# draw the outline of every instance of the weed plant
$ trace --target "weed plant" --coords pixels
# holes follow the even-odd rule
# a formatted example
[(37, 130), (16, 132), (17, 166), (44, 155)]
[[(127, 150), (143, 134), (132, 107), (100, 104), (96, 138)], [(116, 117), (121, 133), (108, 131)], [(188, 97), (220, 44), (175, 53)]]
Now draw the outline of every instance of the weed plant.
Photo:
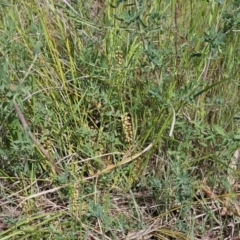
[(239, 1), (218, 1), (144, 0), (70, 1), (38, 0), (20, 1), (0, 2), (0, 102), (1, 106), (0, 121), (0, 187), (0, 231), (0, 239), (157, 239), (232, 239), (238, 236), (240, 219), (239, 196), (239, 159), (240, 121), (239, 74), (240, 8)]

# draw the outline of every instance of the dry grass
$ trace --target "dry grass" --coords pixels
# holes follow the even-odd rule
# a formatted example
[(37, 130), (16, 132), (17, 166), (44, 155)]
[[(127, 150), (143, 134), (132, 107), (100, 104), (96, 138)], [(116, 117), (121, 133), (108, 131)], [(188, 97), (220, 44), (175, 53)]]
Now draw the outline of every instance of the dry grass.
[(240, 25), (238, 3), (230, 1), (187, 1), (73, 1), (33, 0), (22, 3), (12, 1), (5, 5), (0, 2), (0, 47), (0, 75), (2, 83), (0, 90), (1, 109), (0, 120), (0, 182), (0, 239), (5, 239), (154, 239), (196, 239), (200, 240), (225, 239), (240, 239), (239, 232), (240, 215), (239, 202), (239, 118), (239, 35), (237, 31)]

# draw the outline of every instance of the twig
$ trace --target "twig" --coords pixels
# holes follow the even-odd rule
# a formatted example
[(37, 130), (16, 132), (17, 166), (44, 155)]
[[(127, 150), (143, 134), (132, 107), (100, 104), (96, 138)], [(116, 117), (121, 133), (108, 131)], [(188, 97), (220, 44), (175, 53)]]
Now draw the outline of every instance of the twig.
[(33, 143), (37, 146), (40, 151), (46, 158), (49, 162), (55, 172), (55, 173), (59, 174), (61, 172), (60, 168), (54, 161), (51, 157), (47, 150), (45, 149), (44, 148), (38, 140), (30, 130), (28, 125), (22, 112), (20, 108), (16, 102), (15, 101), (13, 102), (15, 110), (20, 121), (25, 131), (26, 130), (28, 132), (29, 136)]

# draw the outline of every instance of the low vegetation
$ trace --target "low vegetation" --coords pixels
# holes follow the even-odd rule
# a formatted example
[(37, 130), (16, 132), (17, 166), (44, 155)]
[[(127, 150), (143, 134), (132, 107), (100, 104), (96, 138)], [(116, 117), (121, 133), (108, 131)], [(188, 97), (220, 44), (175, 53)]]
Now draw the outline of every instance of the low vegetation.
[(36, 0), (22, 1), (10, 0), (0, 3), (0, 82), (1, 115), (0, 119), (0, 240), (35, 239), (164, 239), (240, 239), (239, 175), (240, 105), (239, 91), (240, 19), (240, 4), (238, 0), (183, 1), (179, 0), (93, 0)]

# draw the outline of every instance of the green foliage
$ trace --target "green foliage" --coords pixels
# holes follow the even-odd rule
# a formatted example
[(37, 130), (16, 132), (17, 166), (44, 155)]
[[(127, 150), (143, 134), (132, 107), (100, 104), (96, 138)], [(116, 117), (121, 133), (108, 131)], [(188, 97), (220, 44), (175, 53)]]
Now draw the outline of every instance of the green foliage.
[[(148, 234), (158, 239), (168, 236), (179, 239), (207, 234), (206, 224), (210, 228), (225, 229), (221, 225), (228, 224), (217, 211), (212, 211), (206, 201), (210, 197), (205, 188), (212, 189), (217, 197), (210, 200), (223, 209), (228, 198), (220, 194), (235, 192), (236, 187), (228, 182), (230, 171), (239, 181), (238, 170), (232, 167), (232, 155), (239, 147), (240, 124), (239, 119), (239, 39), (240, 13), (238, 1), (159, 1), (155, 0), (117, 1), (32, 1), (21, 3), (13, 0), (6, 4), (0, 2), (1, 29), (0, 46), (0, 149), (1, 177), (3, 181), (3, 212), (13, 204), (20, 213), (16, 218), (4, 218), (0, 239), (47, 239), (51, 233), (53, 239), (126, 239), (137, 231), (153, 228)], [(28, 125), (24, 127), (14, 105), (19, 106)], [(132, 134), (127, 138), (122, 116), (126, 116), (128, 129)], [(141, 153), (151, 142), (153, 146), (147, 152)], [(62, 170), (59, 174), (55, 171), (52, 162)], [(224, 229), (218, 233), (226, 238), (227, 233)], [(38, 144), (31, 139), (31, 132), (40, 143)], [(49, 219), (43, 212), (52, 211)], [(130, 156), (140, 153), (138, 157), (131, 160)], [(42, 152), (41, 147), (47, 151), (49, 158)]]

